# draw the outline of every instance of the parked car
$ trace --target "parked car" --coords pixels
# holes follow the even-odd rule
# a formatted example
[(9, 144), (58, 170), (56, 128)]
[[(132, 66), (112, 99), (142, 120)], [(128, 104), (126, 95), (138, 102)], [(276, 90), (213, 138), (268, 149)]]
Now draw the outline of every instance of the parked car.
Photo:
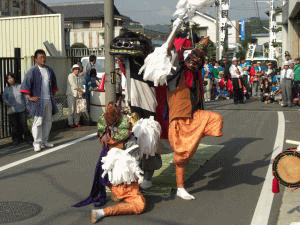
[[(105, 65), (104, 67), (105, 62), (105, 58), (103, 57), (97, 57), (96, 64), (95, 63), (95, 68), (97, 72), (97, 77), (101, 79), (105, 72)], [(84, 71), (85, 71), (87, 64), (88, 66), (89, 61), (89, 57), (82, 57), (81, 60), (82, 66), (83, 64)]]

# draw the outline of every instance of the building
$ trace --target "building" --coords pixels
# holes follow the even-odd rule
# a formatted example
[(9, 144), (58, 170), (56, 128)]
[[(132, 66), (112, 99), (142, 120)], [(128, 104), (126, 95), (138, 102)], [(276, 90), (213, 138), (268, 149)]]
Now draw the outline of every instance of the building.
[[(105, 30), (104, 25), (104, 1), (100, 2), (88, 2), (76, 3), (58, 4), (48, 5), (55, 13), (60, 13), (64, 15), (65, 21), (64, 23), (67, 30), (66, 37), (66, 47), (67, 49), (76, 43), (81, 43), (89, 49), (100, 50), (104, 48), (104, 34)], [(131, 21), (129, 18), (120, 14), (116, 7), (114, 7), (114, 12), (115, 36), (118, 36), (123, 26)]]
[(293, 59), (299, 56), (300, 56), (300, 27), (299, 23), (300, 19), (300, 0), (291, 0), (289, 1), (284, 1), (283, 4), (282, 13), (283, 35), (283, 39), (282, 37), (283, 42), (282, 44), (283, 48), (283, 52), (289, 52)]
[(228, 25), (228, 32), (227, 36), (228, 40), (228, 49), (232, 51), (236, 51), (238, 48), (240, 40), (240, 28), (239, 21), (230, 21)]
[(55, 12), (54, 11), (41, 1), (37, 0), (0, 0), (0, 16), (20, 16), (35, 15), (48, 14), (52, 14)]
[(196, 14), (191, 20), (192, 23), (198, 25), (197, 30), (197, 34), (199, 37), (204, 36), (209, 36), (212, 42), (216, 43), (216, 19), (208, 14), (202, 12), (196, 11)]

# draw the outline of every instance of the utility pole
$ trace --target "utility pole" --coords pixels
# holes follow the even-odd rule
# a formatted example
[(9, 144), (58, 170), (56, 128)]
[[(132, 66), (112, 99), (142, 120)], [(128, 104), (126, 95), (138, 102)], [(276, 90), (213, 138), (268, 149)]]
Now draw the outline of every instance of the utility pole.
[(104, 45), (105, 45), (104, 51), (105, 61), (105, 72), (106, 76), (105, 87), (105, 100), (106, 104), (111, 101), (115, 102), (116, 100), (116, 89), (115, 85), (116, 81), (114, 70), (114, 58), (110, 53), (110, 44), (113, 39), (114, 35), (114, 0), (105, 0), (104, 3), (104, 12), (105, 34), (105, 41)]
[(217, 61), (221, 60), (220, 53), (220, 4), (219, 0), (217, 0), (215, 1), (216, 11), (216, 59)]

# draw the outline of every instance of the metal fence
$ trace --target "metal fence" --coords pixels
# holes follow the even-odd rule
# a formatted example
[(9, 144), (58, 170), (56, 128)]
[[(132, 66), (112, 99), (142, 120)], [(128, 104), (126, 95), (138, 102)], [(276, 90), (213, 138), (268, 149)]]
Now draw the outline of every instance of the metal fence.
[(72, 57), (77, 57), (81, 58), (81, 57), (93, 55), (100, 56), (104, 56), (104, 50), (102, 49), (96, 49), (80, 48), (68, 48), (70, 49), (66, 49), (67, 56)]

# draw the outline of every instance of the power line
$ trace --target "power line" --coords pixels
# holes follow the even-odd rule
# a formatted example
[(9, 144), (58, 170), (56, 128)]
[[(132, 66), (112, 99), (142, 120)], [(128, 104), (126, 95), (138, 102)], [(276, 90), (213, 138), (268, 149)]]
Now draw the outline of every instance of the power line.
[(260, 16), (258, 4), (257, 0), (255, 0), (256, 7), (257, 11), (257, 15), (260, 19)]

